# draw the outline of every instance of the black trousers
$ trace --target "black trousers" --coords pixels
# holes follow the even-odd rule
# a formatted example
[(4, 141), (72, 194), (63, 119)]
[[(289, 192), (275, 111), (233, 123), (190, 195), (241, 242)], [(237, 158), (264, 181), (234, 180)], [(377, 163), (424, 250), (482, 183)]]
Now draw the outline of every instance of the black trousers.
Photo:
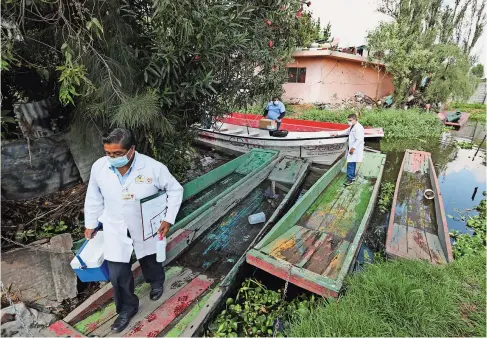
[[(139, 300), (135, 293), (135, 285), (130, 263), (113, 262), (107, 261), (111, 283), (112, 283), (114, 294), (114, 300), (117, 313), (124, 311), (129, 311), (139, 307)], [(165, 273), (162, 264), (156, 261), (156, 253), (139, 259), (140, 264), (145, 282), (150, 283), (152, 288), (161, 288), (165, 280)]]

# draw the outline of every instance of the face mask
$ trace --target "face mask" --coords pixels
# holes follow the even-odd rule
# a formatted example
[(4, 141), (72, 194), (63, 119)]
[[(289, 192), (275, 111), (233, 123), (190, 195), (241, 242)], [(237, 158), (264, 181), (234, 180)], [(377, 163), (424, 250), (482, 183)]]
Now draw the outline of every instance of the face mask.
[(348, 125), (351, 126), (353, 125), (353, 122), (351, 121), (347, 121)]
[(273, 101), (273, 104), (276, 105), (277, 105), (279, 101)]
[(120, 168), (126, 166), (129, 162), (130, 161), (127, 155), (128, 153), (128, 151), (125, 155), (118, 157), (114, 158), (108, 157), (108, 160), (110, 164), (116, 168)]

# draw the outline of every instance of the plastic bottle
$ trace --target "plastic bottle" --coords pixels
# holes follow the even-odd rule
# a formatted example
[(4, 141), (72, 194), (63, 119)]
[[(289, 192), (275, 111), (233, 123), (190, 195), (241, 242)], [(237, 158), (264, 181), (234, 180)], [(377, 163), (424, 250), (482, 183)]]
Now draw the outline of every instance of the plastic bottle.
[(254, 214), (249, 216), (248, 219), (249, 223), (251, 224), (255, 224), (262, 223), (266, 221), (266, 218), (264, 212), (259, 212), (261, 213)]
[(157, 241), (156, 250), (156, 261), (160, 263), (164, 262), (166, 258), (166, 237), (161, 237), (163, 236), (159, 235), (159, 240)]

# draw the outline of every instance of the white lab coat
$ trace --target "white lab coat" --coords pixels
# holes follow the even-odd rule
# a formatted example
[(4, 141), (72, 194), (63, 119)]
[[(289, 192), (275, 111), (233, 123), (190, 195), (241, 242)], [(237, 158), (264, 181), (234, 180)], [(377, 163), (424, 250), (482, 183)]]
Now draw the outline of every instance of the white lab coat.
[[(182, 187), (163, 164), (149, 157), (136, 152), (134, 166), (122, 187), (116, 173), (111, 170), (107, 157), (101, 158), (93, 164), (86, 196), (84, 211), (85, 215), (85, 228), (90, 229), (95, 229), (99, 222), (103, 223), (104, 239), (104, 258), (109, 261), (118, 262), (129, 262), (134, 249), (137, 259), (156, 253), (157, 236), (144, 241), (143, 236), (140, 200), (161, 191), (165, 191), (167, 196), (167, 210), (164, 220), (171, 224), (175, 223), (176, 216), (182, 201), (183, 191)], [(123, 199), (122, 194), (126, 198), (127, 194), (132, 194), (133, 198), (129, 200)], [(127, 235), (127, 229), (130, 233), (130, 239)]]
[[(354, 126), (350, 132), (350, 127), (346, 132), (348, 135), (347, 161), (348, 162), (362, 162), (364, 154), (364, 128), (358, 121)], [(350, 155), (349, 150), (349, 149), (354, 148), (354, 153)]]

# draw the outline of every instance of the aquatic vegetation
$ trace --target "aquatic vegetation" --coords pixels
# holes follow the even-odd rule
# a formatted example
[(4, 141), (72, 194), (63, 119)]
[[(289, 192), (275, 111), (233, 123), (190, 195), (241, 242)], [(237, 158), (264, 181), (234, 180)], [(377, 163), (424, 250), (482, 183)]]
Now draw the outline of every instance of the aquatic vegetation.
[(471, 103), (453, 102), (448, 109), (448, 110), (453, 109), (460, 111), (465, 112), (470, 114), (470, 120), (475, 121), (486, 122), (486, 105), (484, 104), (475, 103)]
[[(386, 139), (393, 138), (423, 138), (439, 137), (443, 131), (443, 125), (434, 113), (428, 113), (413, 109), (408, 110), (392, 109), (376, 109), (368, 111), (363, 111), (359, 113), (359, 119), (362, 125), (374, 127), (383, 127), (384, 133)], [(347, 116), (351, 113), (356, 113), (356, 111), (348, 110), (330, 111), (313, 108), (299, 114), (301, 119), (310, 120), (334, 122), (346, 123)]]
[[(454, 258), (456, 259), (463, 256), (477, 255), (486, 251), (486, 244), (487, 240), (486, 229), (486, 200), (485, 198), (473, 209), (479, 213), (473, 216), (467, 215), (469, 214), (460, 213), (460, 220), (465, 221), (467, 225), (473, 232), (472, 234), (466, 233), (462, 234), (457, 231), (450, 232), (450, 236), (454, 239), (453, 250)], [(455, 217), (448, 215), (450, 219)], [(484, 196), (487, 194), (484, 190)]]
[(367, 264), (363, 272), (354, 274), (348, 279), (346, 295), (328, 304), (323, 301), (318, 301), (316, 307), (308, 314), (294, 316), (285, 332), (286, 336), (300, 337), (339, 336), (382, 336), (386, 337), (419, 336), (486, 336), (486, 279), (485, 254), (462, 257), (447, 265), (439, 266), (416, 260), (401, 260), (383, 261), (376, 264)]
[[(209, 326), (209, 335), (213, 337), (236, 337), (240, 336), (255, 337), (260, 337), (273, 336), (275, 328), (276, 319), (279, 319), (280, 323), (288, 321), (296, 315), (305, 316), (311, 313), (313, 305), (317, 303), (314, 295), (308, 298), (303, 296), (295, 298), (291, 301), (282, 300), (282, 290), (276, 291), (270, 290), (258, 281), (253, 279), (248, 279), (244, 281), (235, 298), (228, 298), (226, 301), (226, 309), (221, 312)], [(282, 337), (282, 333), (278, 332), (277, 335)]]
[(473, 149), (473, 144), (472, 142), (464, 141), (458, 141), (457, 143), (458, 147), (460, 147), (462, 149)]
[(392, 204), (394, 193), (395, 187), (394, 183), (388, 182), (384, 182), (381, 184), (379, 198), (377, 205), (379, 209), (380, 212), (383, 213), (387, 212), (390, 208)]

